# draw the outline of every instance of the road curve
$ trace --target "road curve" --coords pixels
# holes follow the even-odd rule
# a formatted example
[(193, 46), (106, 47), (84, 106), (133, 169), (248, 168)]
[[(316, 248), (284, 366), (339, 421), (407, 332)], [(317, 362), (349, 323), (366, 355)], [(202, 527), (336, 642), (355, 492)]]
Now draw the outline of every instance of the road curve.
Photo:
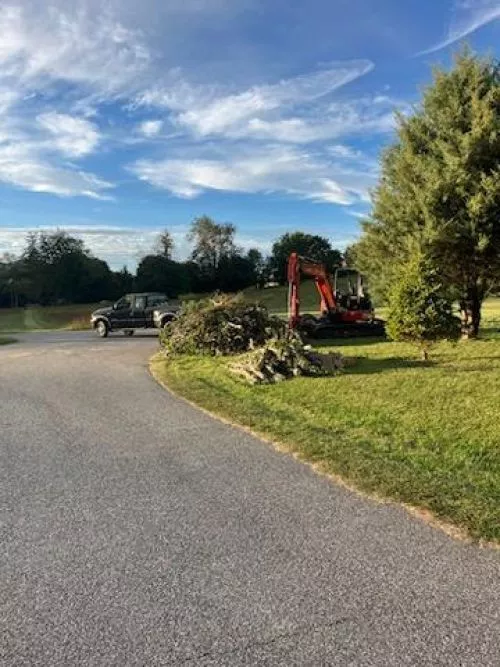
[(157, 344), (153, 336), (99, 340), (87, 332), (22, 335), (18, 344), (0, 348), (0, 516), (0, 664), (11, 666), (248, 665), (463, 666), (499, 666), (500, 657), (500, 552), (458, 543), (397, 507), (373, 503), (332, 484), (300, 463), (251, 436), (216, 421), (165, 392), (148, 375), (147, 361)]

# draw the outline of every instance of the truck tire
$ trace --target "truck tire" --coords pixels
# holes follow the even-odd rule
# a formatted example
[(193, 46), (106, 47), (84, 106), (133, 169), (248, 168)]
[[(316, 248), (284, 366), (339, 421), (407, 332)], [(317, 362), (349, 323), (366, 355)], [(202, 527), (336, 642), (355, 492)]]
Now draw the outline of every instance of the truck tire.
[(99, 320), (96, 325), (96, 330), (100, 338), (106, 338), (108, 335), (109, 331), (109, 327), (106, 321), (102, 320)]

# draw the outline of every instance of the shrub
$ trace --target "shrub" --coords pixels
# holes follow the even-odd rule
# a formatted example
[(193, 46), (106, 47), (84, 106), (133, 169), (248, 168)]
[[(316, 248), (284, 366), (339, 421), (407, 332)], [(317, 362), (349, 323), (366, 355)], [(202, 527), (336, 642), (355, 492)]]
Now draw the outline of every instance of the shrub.
[(452, 314), (452, 303), (445, 293), (437, 271), (430, 260), (421, 249), (413, 252), (408, 262), (400, 266), (396, 274), (396, 279), (389, 296), (389, 313), (387, 321), (387, 331), (392, 340), (410, 342), (420, 348), (423, 359), (427, 359), (431, 345), (440, 339), (458, 339), (460, 331), (460, 320)]

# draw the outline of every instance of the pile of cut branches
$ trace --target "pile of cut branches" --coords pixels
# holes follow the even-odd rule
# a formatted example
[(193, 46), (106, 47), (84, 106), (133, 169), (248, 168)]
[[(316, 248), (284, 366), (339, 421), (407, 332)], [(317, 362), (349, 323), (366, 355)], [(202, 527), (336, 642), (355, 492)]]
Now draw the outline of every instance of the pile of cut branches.
[(312, 350), (310, 346), (305, 345), (298, 334), (291, 334), (286, 338), (281, 338), (268, 341), (264, 346), (249, 353), (229, 366), (232, 372), (252, 385), (261, 384), (274, 384), (297, 376), (322, 377), (335, 375), (344, 368), (344, 360), (338, 353), (323, 354)]
[(167, 354), (178, 354), (223, 356), (243, 353), (263, 345), (269, 340), (275, 338), (280, 339), (286, 335), (286, 327), (283, 321), (276, 317), (270, 315), (265, 307), (257, 304), (246, 303), (242, 296), (214, 295), (212, 298), (184, 304), (177, 317), (161, 334), (161, 342)]

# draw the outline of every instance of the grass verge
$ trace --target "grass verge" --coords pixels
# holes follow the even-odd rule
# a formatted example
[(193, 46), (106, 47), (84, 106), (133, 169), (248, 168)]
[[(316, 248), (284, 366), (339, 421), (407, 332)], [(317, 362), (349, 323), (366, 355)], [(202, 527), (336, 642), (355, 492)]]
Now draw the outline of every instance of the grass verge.
[(481, 340), (455, 345), (444, 343), (437, 347), (430, 362), (425, 364), (416, 359), (412, 348), (404, 344), (362, 339), (322, 344), (323, 348), (341, 350), (344, 355), (358, 358), (357, 365), (335, 378), (300, 378), (274, 386), (249, 387), (228, 373), (228, 360), (220, 358), (180, 357), (167, 362), (158, 356), (152, 363), (152, 373), (180, 395), (208, 410), (285, 445), (287, 449), (361, 490), (418, 507), (465, 530), (473, 538), (500, 543), (500, 425), (497, 418), (500, 401), (500, 334), (493, 332), (500, 324), (496, 319), (498, 304), (494, 304), (485, 322), (485, 337)]
[(18, 308), (12, 309), (0, 309), (0, 333), (4, 333), (69, 328), (75, 330), (89, 328), (90, 313), (98, 306), (90, 304), (73, 304), (75, 305)]

